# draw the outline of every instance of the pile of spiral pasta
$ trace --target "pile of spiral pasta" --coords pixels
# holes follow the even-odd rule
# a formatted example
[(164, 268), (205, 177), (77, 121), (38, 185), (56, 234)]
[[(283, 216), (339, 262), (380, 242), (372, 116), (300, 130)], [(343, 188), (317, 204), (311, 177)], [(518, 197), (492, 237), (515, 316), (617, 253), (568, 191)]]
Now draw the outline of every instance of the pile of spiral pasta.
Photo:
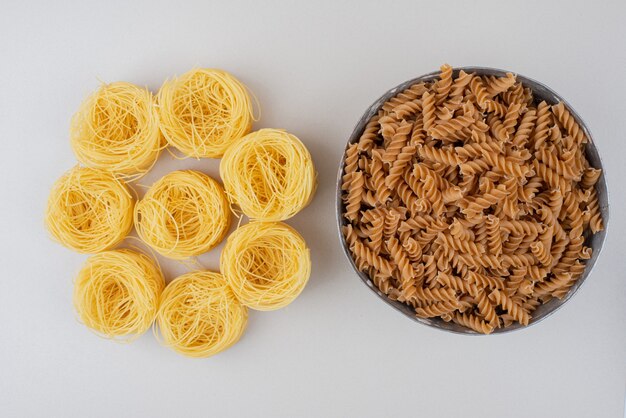
[[(311, 259), (305, 241), (296, 230), (282, 222), (298, 213), (310, 203), (316, 190), (316, 173), (310, 153), (297, 137), (280, 129), (263, 129), (251, 133), (254, 112), (247, 88), (231, 74), (218, 69), (194, 69), (179, 77), (166, 81), (156, 96), (146, 89), (124, 82), (104, 84), (84, 101), (72, 119), (70, 134), (72, 149), (81, 164), (68, 171), (54, 184), (47, 202), (45, 224), (52, 238), (69, 249), (90, 255), (74, 282), (74, 306), (81, 321), (98, 335), (118, 341), (132, 341), (153, 326), (155, 335), (165, 345), (188, 357), (208, 357), (229, 348), (241, 338), (247, 325), (248, 309), (273, 310), (287, 306), (302, 292), (311, 274)], [(229, 233), (233, 214), (251, 219), (230, 234), (220, 258), (221, 273), (203, 270), (192, 271), (167, 283), (155, 257), (137, 248), (121, 248), (134, 226), (139, 239), (148, 249), (173, 260), (189, 260), (215, 248)], [(181, 170), (170, 172), (150, 186), (141, 200), (130, 184), (148, 173), (168, 144), (188, 158), (224, 158), (219, 166), (224, 186), (208, 175), (195, 170)]]
[(495, 329), (517, 323), (527, 326), (535, 309), (553, 298), (563, 298), (585, 271), (585, 261), (591, 257), (591, 248), (585, 245), (586, 238), (604, 228), (595, 185), (602, 171), (591, 166), (585, 156), (587, 137), (563, 103), (551, 104), (535, 101), (531, 90), (518, 82), (513, 74), (497, 77), (455, 72), (449, 65), (443, 65), (438, 80), (414, 84), (386, 102), (367, 123), (360, 138), (346, 149), (342, 182), (343, 198), (344, 236), (357, 267), (366, 273), (383, 294), (414, 309), (417, 317), (451, 321), (480, 333), (490, 333)]

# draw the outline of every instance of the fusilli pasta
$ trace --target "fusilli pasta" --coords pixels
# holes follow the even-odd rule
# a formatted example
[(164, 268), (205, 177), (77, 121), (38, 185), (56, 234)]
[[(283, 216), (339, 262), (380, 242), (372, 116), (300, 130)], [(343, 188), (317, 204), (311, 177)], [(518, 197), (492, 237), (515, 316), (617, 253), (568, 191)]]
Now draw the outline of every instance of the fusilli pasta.
[(527, 326), (534, 310), (551, 299), (565, 297), (584, 271), (585, 261), (591, 257), (591, 248), (584, 244), (589, 236), (604, 229), (595, 186), (603, 172), (586, 161), (584, 147), (588, 141), (583, 130), (563, 103), (550, 104), (534, 100), (531, 90), (525, 87), (510, 72), (501, 78), (453, 71), (449, 65), (443, 65), (439, 79), (411, 86), (384, 103), (378, 113), (369, 120), (357, 142), (348, 146), (345, 153), (342, 181), (345, 225), (343, 232), (357, 267), (369, 275), (374, 285), (389, 298), (410, 306), (418, 317), (452, 321), (480, 333), (488, 333), (516, 322)]

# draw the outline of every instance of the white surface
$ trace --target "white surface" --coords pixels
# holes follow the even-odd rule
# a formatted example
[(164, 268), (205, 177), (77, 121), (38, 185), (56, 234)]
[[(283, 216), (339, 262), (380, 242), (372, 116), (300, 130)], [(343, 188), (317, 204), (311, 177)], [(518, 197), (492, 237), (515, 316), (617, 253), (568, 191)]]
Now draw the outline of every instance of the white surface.
[[(38, 417), (184, 416), (375, 417), (398, 415), (440, 417), (619, 417), (623, 415), (626, 368), (625, 164), (626, 94), (625, 2), (441, 2), (323, 2), (207, 2), (146, 2), (11, 2), (0, 10), (0, 136), (2, 143), (0, 229), (2, 288), (0, 295), (0, 417)], [(443, 61), (455, 65), (481, 65), (510, 69), (548, 84), (565, 97), (588, 122), (608, 170), (612, 220), (603, 255), (585, 286), (562, 310), (539, 325), (513, 334), (478, 338), (448, 334), (413, 323), (376, 299), (359, 281), (340, 252), (334, 221), (335, 172), (347, 137), (364, 110), (385, 90), (407, 79), (436, 69)], [(156, 89), (164, 79), (194, 66), (214, 66), (232, 71), (256, 93), (264, 111), (256, 127), (282, 127), (298, 135), (309, 147), (319, 170), (320, 188), (311, 206), (289, 222), (303, 233), (312, 250), (314, 272), (302, 297), (285, 309), (270, 313), (252, 312), (247, 333), (237, 345), (215, 358), (188, 360), (159, 345), (150, 333), (127, 346), (98, 338), (76, 321), (71, 304), (72, 280), (85, 258), (48, 240), (41, 221), (49, 188), (61, 173), (76, 164), (68, 143), (68, 121), (82, 99), (102, 81), (126, 80)], [(144, 185), (173, 168), (195, 167), (217, 176), (217, 161), (175, 161), (166, 154)], [(165, 268), (169, 279), (187, 269), (170, 262)], [(209, 267), (216, 268), (217, 250), (201, 259)]]

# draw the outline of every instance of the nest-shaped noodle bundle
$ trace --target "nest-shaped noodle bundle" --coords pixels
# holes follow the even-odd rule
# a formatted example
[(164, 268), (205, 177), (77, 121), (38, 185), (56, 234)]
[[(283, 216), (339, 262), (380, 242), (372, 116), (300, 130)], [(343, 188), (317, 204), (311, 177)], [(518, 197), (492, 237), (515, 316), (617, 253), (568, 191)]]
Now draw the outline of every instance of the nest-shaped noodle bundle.
[(165, 282), (159, 266), (147, 255), (132, 250), (123, 249), (102, 252), (89, 258), (79, 273), (74, 286), (74, 305), (82, 322), (103, 337), (130, 340), (144, 333), (153, 323), (157, 312), (159, 297), (165, 286)]
[(45, 217), (45, 223), (53, 238), (64, 246), (81, 253), (97, 253), (112, 248), (125, 238), (132, 228), (133, 222), (133, 210), (135, 201), (129, 189), (121, 180), (117, 179), (110, 173), (101, 170), (77, 166), (64, 174), (54, 185), (49, 196)]
[(310, 154), (299, 139), (283, 130), (271, 129), (262, 129), (237, 140), (226, 152), (220, 164), (220, 173), (228, 196), (232, 203), (238, 205), (242, 212), (251, 219), (263, 221), (281, 221), (293, 216), (309, 204), (314, 194), (317, 185), (315, 168)]
[(239, 302), (221, 274), (208, 271), (199, 271), (182, 275), (171, 282), (163, 292), (157, 318), (158, 331), (157, 336), (168, 346), (179, 353), (191, 357), (207, 357), (218, 353), (228, 348), (237, 342), (243, 333), (247, 324), (248, 315), (247, 308)]
[(155, 104), (155, 99), (150, 91), (126, 82), (117, 82), (109, 84), (104, 84), (84, 101), (72, 119), (70, 134), (71, 145), (78, 160), (87, 166), (108, 171), (127, 179), (136, 179), (142, 176), (154, 165), (165, 143), (159, 128), (158, 115)]
[(311, 269), (310, 253), (303, 238), (292, 228), (284, 223), (262, 222), (252, 222), (239, 228), (229, 236), (220, 258), (220, 267), (222, 272), (240, 301), (245, 305), (256, 310), (274, 310), (288, 305), (302, 292), (309, 278)]
[(183, 259), (204, 253), (219, 244), (225, 236), (230, 226), (231, 214), (228, 202), (222, 186), (215, 180), (207, 175), (193, 170), (184, 170), (169, 173), (153, 184), (142, 199), (137, 204), (135, 210), (135, 226), (141, 239), (161, 255), (175, 259)]
[(233, 141), (248, 133), (251, 129), (253, 118), (252, 103), (245, 86), (231, 74), (217, 69), (194, 69), (179, 77), (166, 81), (162, 86), (158, 94), (159, 112), (162, 133), (169, 143), (187, 156), (198, 158), (220, 158)]

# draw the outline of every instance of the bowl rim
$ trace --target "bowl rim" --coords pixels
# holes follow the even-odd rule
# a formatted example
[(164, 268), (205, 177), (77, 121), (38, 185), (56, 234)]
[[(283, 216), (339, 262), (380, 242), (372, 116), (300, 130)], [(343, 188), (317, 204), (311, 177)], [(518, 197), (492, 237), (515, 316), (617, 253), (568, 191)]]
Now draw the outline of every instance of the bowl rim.
[[(537, 310), (543, 309), (538, 317), (533, 317), (527, 326), (515, 323), (508, 327), (495, 329), (490, 335), (505, 334), (529, 328), (555, 313), (575, 295), (591, 273), (602, 251), (608, 230), (609, 220), (609, 192), (606, 180), (607, 174), (599, 151), (588, 126), (567, 100), (546, 85), (536, 80), (511, 71), (488, 67), (474, 66), (453, 67), (453, 74), (457, 75), (459, 71), (484, 75), (504, 76), (508, 73), (514, 73), (523, 86), (531, 88), (534, 96), (538, 94), (540, 98), (554, 105), (547, 98), (555, 99), (563, 103), (579, 125), (589, 140), (584, 149), (587, 159), (592, 158), (590, 166), (602, 169), (602, 173), (595, 186), (598, 191), (599, 204), (604, 226), (604, 230), (592, 235), (595, 245), (591, 245), (593, 251), (591, 259), (587, 260), (584, 272), (562, 300), (554, 298), (547, 303), (540, 306)], [(348, 223), (343, 220), (342, 179), (345, 163), (345, 156), (348, 146), (357, 141), (360, 137), (367, 122), (382, 106), (387, 100), (415, 83), (432, 81), (440, 75), (440, 71), (435, 71), (407, 80), (388, 90), (368, 107), (356, 124), (349, 137), (341, 156), (336, 183), (336, 218), (338, 235), (344, 255), (348, 260), (354, 271), (364, 284), (384, 302), (408, 318), (420, 324), (446, 332), (465, 335), (485, 335), (461, 326), (455, 323), (447, 323), (439, 318), (417, 318), (409, 306), (391, 299), (380, 291), (373, 283), (368, 275), (358, 269), (351, 255), (341, 228)]]

